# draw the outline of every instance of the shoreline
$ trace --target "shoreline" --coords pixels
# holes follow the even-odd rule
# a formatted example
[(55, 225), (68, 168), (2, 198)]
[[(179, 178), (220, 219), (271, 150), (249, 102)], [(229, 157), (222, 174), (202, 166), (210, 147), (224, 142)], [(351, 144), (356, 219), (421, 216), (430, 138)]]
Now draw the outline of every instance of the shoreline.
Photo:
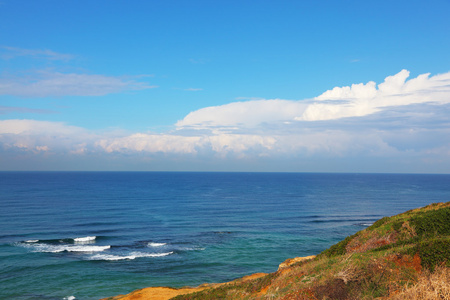
[[(180, 288), (162, 287), (148, 287), (136, 290), (128, 294), (110, 297), (100, 299), (102, 300), (136, 300), (138, 299), (167, 300), (180, 295), (184, 295), (202, 291), (209, 288), (216, 288), (225, 285), (242, 283), (260, 278), (271, 273), (255, 273), (228, 282), (220, 283), (205, 283), (195, 287), (184, 287)], [(290, 258), (281, 263), (278, 268), (277, 273), (296, 263), (308, 260), (314, 259), (317, 255), (309, 255), (311, 256)]]

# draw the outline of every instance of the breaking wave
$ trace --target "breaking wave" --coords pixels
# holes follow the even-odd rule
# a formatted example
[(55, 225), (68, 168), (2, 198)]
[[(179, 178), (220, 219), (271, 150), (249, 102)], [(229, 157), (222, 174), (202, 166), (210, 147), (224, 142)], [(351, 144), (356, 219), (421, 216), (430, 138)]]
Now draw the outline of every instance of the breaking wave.
[(148, 257), (161, 257), (170, 255), (174, 253), (172, 250), (171, 252), (163, 253), (149, 253), (137, 252), (133, 252), (128, 255), (120, 255), (104, 254), (100, 254), (94, 255), (89, 258), (91, 260), (105, 260), (109, 261), (124, 260), (133, 260), (137, 258)]
[(163, 243), (149, 242), (147, 245), (150, 247), (159, 247), (167, 245), (167, 243)]
[(74, 242), (79, 243), (91, 242), (96, 240), (96, 236), (88, 236), (84, 237), (81, 237), (72, 239), (74, 240)]
[(69, 245), (65, 244), (61, 245), (52, 245), (40, 243), (19, 243), (18, 245), (26, 248), (30, 248), (34, 252), (46, 252), (50, 253), (71, 252), (99, 252), (104, 251), (112, 247), (110, 245), (102, 246), (96, 246), (88, 245), (90, 246), (76, 245)]

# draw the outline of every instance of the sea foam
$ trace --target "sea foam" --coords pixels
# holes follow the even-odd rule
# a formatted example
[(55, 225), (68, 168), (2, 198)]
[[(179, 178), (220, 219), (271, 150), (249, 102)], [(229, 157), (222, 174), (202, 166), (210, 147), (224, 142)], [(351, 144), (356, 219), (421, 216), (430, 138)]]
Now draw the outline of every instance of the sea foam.
[(88, 237), (84, 237), (74, 238), (75, 243), (76, 242), (80, 242), (82, 243), (87, 242), (91, 242), (95, 240), (96, 238), (96, 236), (86, 236)]
[(37, 243), (39, 244), (33, 243), (35, 244), (19, 244), (19, 245), (27, 248), (31, 248), (34, 252), (46, 252), (50, 253), (71, 252), (100, 252), (111, 248), (111, 246), (110, 245), (104, 246), (92, 246), (70, 245), (52, 245)]
[(164, 243), (159, 243), (153, 242), (149, 242), (148, 245), (150, 247), (160, 247), (168, 244)]
[(173, 254), (173, 252), (161, 253), (149, 253), (137, 252), (133, 252), (129, 254), (131, 255), (118, 255), (104, 254), (100, 254), (94, 255), (89, 258), (91, 260), (105, 260), (109, 261), (124, 260), (133, 260), (137, 258), (148, 257), (162, 257), (167, 256)]

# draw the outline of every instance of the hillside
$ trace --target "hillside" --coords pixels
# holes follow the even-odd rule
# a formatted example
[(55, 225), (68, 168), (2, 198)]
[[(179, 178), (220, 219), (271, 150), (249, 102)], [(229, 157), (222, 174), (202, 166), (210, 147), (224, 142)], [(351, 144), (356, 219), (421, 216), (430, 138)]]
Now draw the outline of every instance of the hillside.
[(389, 299), (450, 299), (450, 202), (429, 205), (422, 208), (411, 210), (396, 216), (382, 218), (369, 227), (347, 238), (314, 257), (290, 259), (280, 265), (278, 271), (270, 274), (259, 273), (227, 283), (204, 285), (194, 288), (173, 289), (169, 288), (146, 288), (124, 296), (117, 296), (110, 299), (257, 299), (372, 299), (376, 298)]

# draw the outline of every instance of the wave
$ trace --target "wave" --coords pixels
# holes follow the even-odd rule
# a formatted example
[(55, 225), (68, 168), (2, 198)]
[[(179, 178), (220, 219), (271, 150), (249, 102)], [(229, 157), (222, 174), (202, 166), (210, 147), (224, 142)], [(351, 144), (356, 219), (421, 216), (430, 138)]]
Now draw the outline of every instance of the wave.
[(181, 247), (183, 248), (179, 248), (178, 250), (183, 251), (202, 251), (206, 249), (207, 248), (201, 247)]
[(171, 252), (163, 253), (153, 253), (133, 252), (129, 254), (131, 255), (122, 255), (102, 254), (98, 254), (90, 257), (89, 259), (92, 260), (105, 260), (109, 261), (124, 260), (133, 260), (137, 258), (148, 257), (162, 257), (170, 255), (174, 253), (172, 250)]
[(95, 236), (87, 236), (85, 237), (81, 237), (75, 238), (73, 239), (75, 243), (90, 243), (96, 240), (97, 237)]
[(31, 248), (35, 252), (47, 252), (51, 253), (70, 252), (99, 252), (104, 251), (111, 248), (111, 245), (103, 246), (93, 246), (71, 245), (52, 245), (39, 243), (27, 244), (20, 243), (17, 245), (27, 248)]
[(24, 240), (23, 243), (41, 243), (54, 245), (67, 244), (89, 244), (93, 243), (97, 240), (98, 236), (86, 236), (84, 237), (69, 238), (51, 239), (46, 240), (44, 239), (34, 239)]
[(308, 221), (308, 223), (337, 223), (356, 222), (363, 222), (357, 224), (367, 224), (372, 220), (368, 219), (351, 218), (345, 219), (347, 218), (340, 219), (332, 218), (334, 219), (330, 219), (314, 220)]
[(163, 243), (149, 242), (147, 245), (150, 247), (159, 247), (167, 245), (167, 243)]
[(357, 225), (369, 227), (373, 225), (373, 223), (361, 223), (357, 224)]

